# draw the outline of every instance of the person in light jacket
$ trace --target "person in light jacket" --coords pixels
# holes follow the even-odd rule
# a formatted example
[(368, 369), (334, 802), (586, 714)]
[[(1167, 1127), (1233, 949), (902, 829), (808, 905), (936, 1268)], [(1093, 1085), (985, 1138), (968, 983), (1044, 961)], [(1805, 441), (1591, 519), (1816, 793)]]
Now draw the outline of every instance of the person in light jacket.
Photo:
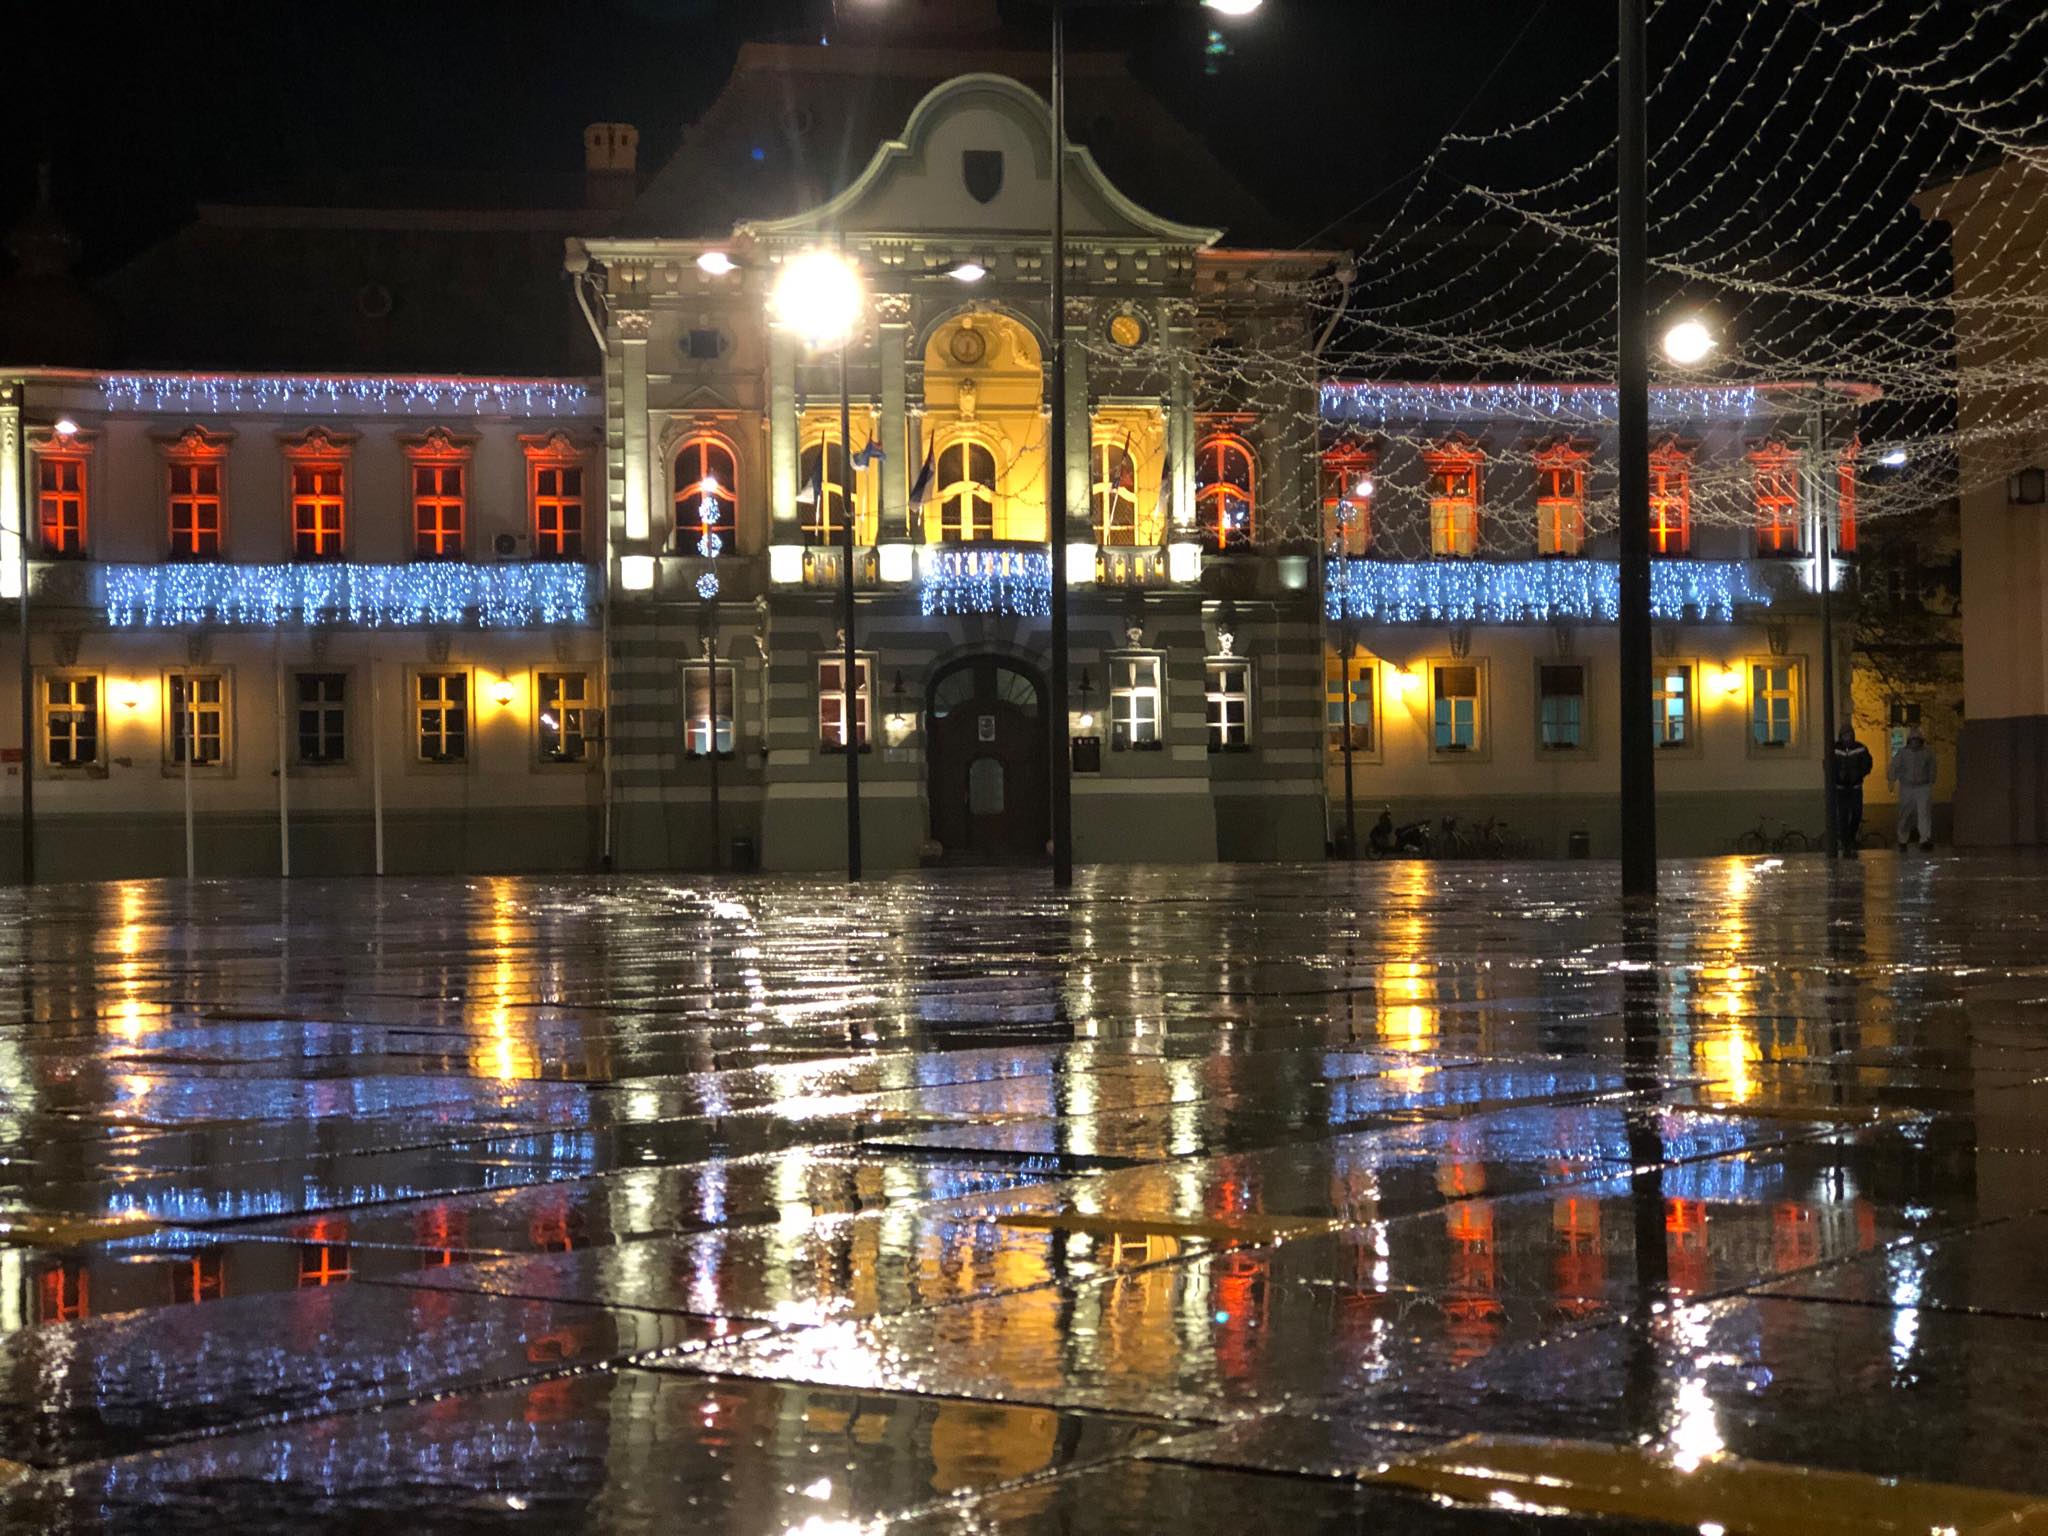
[(1898, 850), (1905, 851), (1913, 840), (1915, 827), (1921, 848), (1931, 851), (1934, 845), (1932, 827), (1932, 798), (1937, 769), (1936, 759), (1918, 726), (1909, 731), (1906, 743), (1893, 754), (1887, 769), (1887, 781), (1898, 788)]

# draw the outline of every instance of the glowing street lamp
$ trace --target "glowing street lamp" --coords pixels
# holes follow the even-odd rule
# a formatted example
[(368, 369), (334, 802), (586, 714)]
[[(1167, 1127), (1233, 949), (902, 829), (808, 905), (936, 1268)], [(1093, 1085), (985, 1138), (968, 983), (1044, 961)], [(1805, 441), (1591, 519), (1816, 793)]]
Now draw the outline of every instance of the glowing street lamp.
[(850, 340), (863, 310), (863, 288), (857, 268), (838, 252), (824, 247), (804, 251), (786, 261), (770, 298), (771, 323), (796, 335), (817, 349), (842, 348)]
[(716, 276), (725, 274), (735, 270), (737, 265), (725, 251), (711, 250), (701, 253), (696, 259), (696, 266), (706, 274)]
[(1697, 317), (1689, 317), (1673, 324), (1665, 333), (1662, 345), (1667, 359), (1681, 366), (1694, 366), (1704, 361), (1717, 345), (1716, 337), (1705, 322)]
[(1238, 18), (1248, 16), (1259, 9), (1264, 0), (1202, 0), (1204, 7), (1227, 17)]

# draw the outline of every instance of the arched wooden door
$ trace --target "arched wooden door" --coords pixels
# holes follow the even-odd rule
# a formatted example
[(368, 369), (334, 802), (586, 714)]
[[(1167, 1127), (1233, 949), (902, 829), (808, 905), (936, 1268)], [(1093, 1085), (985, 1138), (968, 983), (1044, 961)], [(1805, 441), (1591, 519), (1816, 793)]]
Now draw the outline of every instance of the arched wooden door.
[(1043, 858), (1049, 833), (1048, 754), (1043, 687), (1036, 673), (1010, 658), (985, 655), (962, 658), (935, 674), (927, 694), (927, 731), (931, 832), (950, 860), (969, 862), (1034, 862)]

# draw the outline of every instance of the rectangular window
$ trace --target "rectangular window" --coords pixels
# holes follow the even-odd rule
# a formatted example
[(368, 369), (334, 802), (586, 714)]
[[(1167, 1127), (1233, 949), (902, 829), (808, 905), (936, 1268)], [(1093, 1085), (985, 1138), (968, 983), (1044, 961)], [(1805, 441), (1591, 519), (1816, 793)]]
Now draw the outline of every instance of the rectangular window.
[(1210, 751), (1241, 749), (1250, 745), (1251, 663), (1247, 660), (1227, 658), (1206, 662), (1207, 739)]
[(415, 731), (418, 760), (433, 763), (460, 763), (466, 761), (467, 749), (468, 675), (460, 671), (428, 671), (415, 675)]
[(85, 553), (87, 464), (81, 456), (38, 455), (37, 470), (40, 546), (43, 553), (55, 556), (77, 556)]
[[(715, 673), (708, 663), (687, 665), (684, 670), (686, 701), (686, 756), (709, 756), (715, 735), (716, 751), (722, 755), (733, 752), (736, 705), (736, 674), (733, 665), (718, 663)], [(832, 744), (838, 745), (836, 712), (831, 723)], [(821, 741), (826, 739), (825, 717), (821, 710)]]
[(1651, 546), (1653, 554), (1660, 557), (1684, 556), (1690, 554), (1690, 460), (1676, 451), (1652, 453), (1650, 467)]
[[(845, 751), (847, 746), (847, 713), (844, 683), (844, 662), (842, 656), (820, 658), (818, 668), (820, 751)], [(870, 747), (871, 705), (871, 662), (868, 657), (856, 658), (854, 707), (852, 712), (854, 741), (859, 749)]]
[(583, 551), (584, 473), (581, 464), (542, 464), (534, 469), (534, 531), (536, 557), (547, 559), (581, 559)]
[(1794, 557), (1801, 552), (1801, 520), (1799, 514), (1798, 458), (1792, 451), (1778, 448), (1762, 448), (1750, 456), (1754, 465), (1757, 526), (1757, 554), (1764, 557)]
[(1372, 548), (1372, 508), (1375, 491), (1374, 460), (1369, 454), (1356, 453), (1327, 456), (1323, 466), (1323, 497), (1326, 547), (1332, 554), (1348, 557), (1366, 557)]
[(343, 549), (343, 466), (338, 462), (305, 462), (291, 466), (291, 491), (294, 556), (300, 559), (340, 559)]
[(539, 753), (543, 760), (558, 762), (583, 761), (587, 755), (590, 708), (588, 674), (580, 672), (541, 672), (537, 679)]
[(1690, 668), (1663, 664), (1654, 674), (1653, 715), (1657, 746), (1662, 747), (1685, 746), (1692, 738), (1692, 701)]
[(1158, 656), (1120, 656), (1110, 658), (1111, 750), (1153, 748), (1161, 745), (1160, 723), (1161, 717), (1160, 662)]
[(215, 461), (189, 459), (172, 461), (169, 466), (170, 555), (175, 559), (216, 559), (221, 553), (222, 521), (222, 465)]
[(46, 763), (53, 767), (88, 767), (98, 761), (100, 738), (100, 682), (96, 676), (67, 675), (47, 678), (45, 684)]
[(1339, 658), (1326, 656), (1325, 678), (1328, 748), (1335, 753), (1342, 753), (1347, 726), (1347, 696), (1349, 705), (1348, 724), (1351, 747), (1355, 753), (1373, 751), (1373, 684), (1375, 663), (1370, 659), (1353, 657), (1347, 667)]
[[(458, 559), (462, 557), (465, 507), (465, 467), (460, 463), (416, 463), (411, 467), (415, 533), (415, 557), (425, 559)], [(336, 537), (338, 554), (339, 525), (337, 504), (336, 515)]]
[(1434, 666), (1434, 746), (1438, 752), (1469, 752), (1477, 749), (1480, 739), (1478, 668), (1470, 663)]
[(1538, 460), (1538, 505), (1537, 547), (1539, 555), (1576, 556), (1584, 553), (1584, 460), (1574, 456)]
[(1539, 739), (1542, 747), (1549, 750), (1576, 750), (1584, 745), (1585, 676), (1583, 665), (1547, 664), (1539, 667)]
[(169, 717), (168, 762), (182, 766), (189, 756), (192, 767), (219, 766), (225, 759), (227, 728), (225, 680), (222, 675), (211, 673), (173, 673), (168, 677)]
[(1478, 519), (1478, 470), (1476, 465), (1460, 464), (1433, 467), (1429, 472), (1432, 552), (1436, 556), (1467, 557), (1476, 554)]
[(1789, 662), (1754, 663), (1752, 670), (1752, 740), (1754, 745), (1765, 748), (1786, 748), (1792, 743), (1796, 691), (1796, 665)]
[(297, 762), (306, 765), (330, 765), (344, 762), (346, 755), (346, 673), (297, 673), (295, 680), (296, 706)]

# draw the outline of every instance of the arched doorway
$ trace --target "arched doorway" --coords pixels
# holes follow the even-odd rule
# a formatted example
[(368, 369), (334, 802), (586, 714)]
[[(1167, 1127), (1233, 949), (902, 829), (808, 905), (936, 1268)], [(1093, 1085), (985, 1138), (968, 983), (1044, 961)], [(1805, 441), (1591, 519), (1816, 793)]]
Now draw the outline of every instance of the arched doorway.
[(985, 654), (961, 658), (934, 673), (926, 699), (931, 833), (949, 859), (966, 862), (1030, 862), (1042, 859), (1049, 834), (1048, 751), (1043, 684), (1035, 671), (1015, 659)]

